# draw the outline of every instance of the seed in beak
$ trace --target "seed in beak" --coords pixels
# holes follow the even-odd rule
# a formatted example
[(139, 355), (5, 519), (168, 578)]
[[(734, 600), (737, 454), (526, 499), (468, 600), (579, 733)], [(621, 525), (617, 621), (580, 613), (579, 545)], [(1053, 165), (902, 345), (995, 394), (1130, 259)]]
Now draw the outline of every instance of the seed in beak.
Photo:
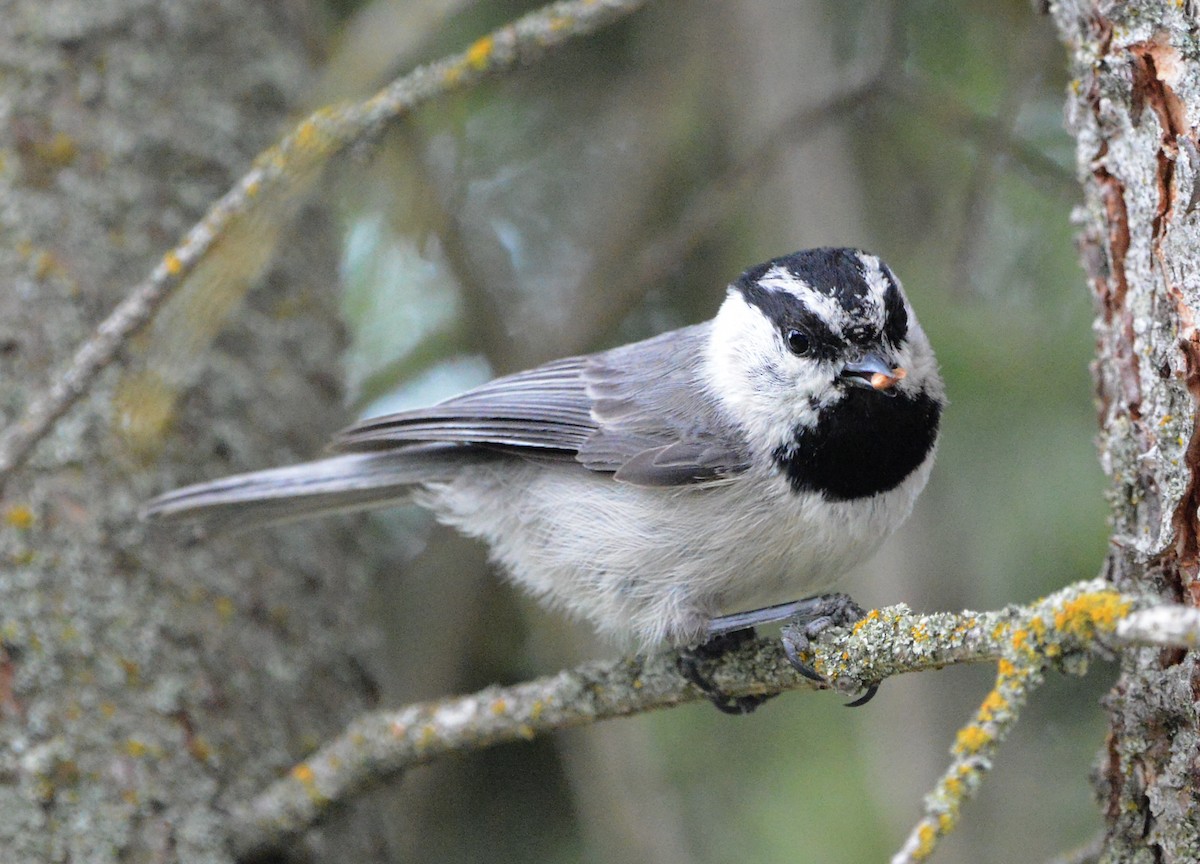
[(907, 373), (905, 369), (901, 367), (897, 367), (888, 374), (877, 372), (872, 375), (870, 379), (870, 385), (876, 390), (888, 390), (906, 377)]

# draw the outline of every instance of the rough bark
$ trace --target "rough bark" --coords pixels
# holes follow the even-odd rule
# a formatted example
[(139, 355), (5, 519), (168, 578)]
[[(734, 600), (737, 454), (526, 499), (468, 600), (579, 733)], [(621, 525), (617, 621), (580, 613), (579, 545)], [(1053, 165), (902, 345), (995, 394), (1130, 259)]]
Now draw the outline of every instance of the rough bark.
[[(212, 357), (216, 371), (189, 398), (158, 456), (130, 452), (112, 408), (116, 369), (67, 416), (2, 492), (0, 529), (0, 857), (13, 861), (226, 861), (222, 802), (251, 793), (372, 701), (345, 634), (361, 634), (363, 580), (332, 561), (370, 562), (335, 525), (183, 551), (177, 540), (148, 537), (134, 516), (138, 502), (179, 482), (312, 453), (339, 422), (337, 386), (331, 383), (340, 338), (331, 326), (335, 253), (321, 213), (304, 216), (282, 264)], [(0, 413), (9, 422), (95, 324), (280, 130), (308, 77), (309, 55), (319, 36), (306, 28), (298, 4), (199, 0), (14, 0), (3, 5), (0, 33), (0, 233)], [(371, 860), (375, 833), (359, 822), (336, 841), (343, 860)]]
[[(1170, 601), (1200, 605), (1200, 435), (1195, 418), (1200, 391), (1200, 335), (1194, 326), (1200, 303), (1200, 222), (1195, 212), (1198, 168), (1195, 125), (1200, 107), (1200, 65), (1193, 4), (1155, 0), (1107, 4), (1076, 0), (1051, 7), (1070, 55), (1073, 76), (1068, 97), (1068, 123), (1077, 140), (1077, 164), (1086, 202), (1079, 210), (1081, 254), (1096, 304), (1097, 361), (1095, 366), (1102, 461), (1111, 479), (1112, 540), (1106, 574), (1120, 589), (1157, 592)], [(1145, 649), (1124, 654), (1121, 677), (1106, 701), (1112, 726), (1097, 773), (1097, 790), (1106, 819), (1105, 861), (1194, 861), (1200, 845), (1200, 811), (1197, 807), (1200, 671), (1193, 653)]]

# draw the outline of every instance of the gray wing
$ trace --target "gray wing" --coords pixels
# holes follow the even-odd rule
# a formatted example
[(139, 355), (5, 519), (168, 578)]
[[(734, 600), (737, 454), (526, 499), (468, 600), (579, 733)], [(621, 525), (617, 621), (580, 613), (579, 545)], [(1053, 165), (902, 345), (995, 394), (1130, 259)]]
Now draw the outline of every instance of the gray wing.
[(648, 486), (672, 486), (714, 481), (742, 472), (749, 464), (744, 438), (725, 418), (701, 381), (709, 325), (701, 324), (606, 352), (555, 361), (522, 373), (507, 376), (430, 407), (370, 419), (344, 431), (332, 442), (335, 449), (354, 452), (386, 451), (433, 443), (450, 443), (510, 452), (527, 458), (574, 461), (589, 470), (614, 474), (617, 480)]
[(579, 450), (576, 459), (592, 470), (613, 471), (618, 480), (649, 486), (668, 486), (719, 480), (740, 473), (749, 466), (749, 452), (742, 433), (727, 418), (710, 393), (703, 380), (710, 326), (704, 323), (593, 356), (582, 373), (598, 427)]

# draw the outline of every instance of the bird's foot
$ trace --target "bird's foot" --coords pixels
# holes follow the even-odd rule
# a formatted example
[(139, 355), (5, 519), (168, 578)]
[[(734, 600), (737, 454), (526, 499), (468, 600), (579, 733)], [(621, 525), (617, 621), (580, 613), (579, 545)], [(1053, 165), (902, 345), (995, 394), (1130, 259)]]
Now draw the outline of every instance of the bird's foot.
[(726, 714), (743, 715), (751, 713), (772, 696), (768, 695), (731, 696), (721, 690), (704, 670), (703, 666), (722, 657), (757, 637), (752, 626), (735, 629), (728, 629), (712, 634), (708, 641), (696, 646), (680, 649), (676, 666), (683, 677), (702, 691), (719, 711)]
[[(785, 621), (782, 636), (784, 651), (790, 662), (799, 673), (814, 681), (828, 685), (829, 681), (800, 658), (809, 651), (812, 641), (828, 628), (849, 626), (864, 617), (865, 611), (847, 594), (825, 594), (786, 603), (714, 618), (707, 627), (711, 640), (761, 624)], [(860, 698), (848, 703), (848, 708), (867, 704), (878, 690), (878, 684), (870, 684)]]
[[(810, 679), (821, 683), (830, 684), (828, 680), (802, 659), (803, 655), (809, 652), (812, 643), (822, 632), (831, 627), (848, 627), (865, 617), (866, 611), (847, 594), (828, 594), (810, 598), (798, 602), (804, 606), (797, 611), (783, 628), (781, 639), (786, 656), (793, 667), (801, 674)], [(879, 685), (873, 682), (867, 686), (862, 696), (847, 704), (847, 707), (858, 707), (866, 704), (876, 695)]]

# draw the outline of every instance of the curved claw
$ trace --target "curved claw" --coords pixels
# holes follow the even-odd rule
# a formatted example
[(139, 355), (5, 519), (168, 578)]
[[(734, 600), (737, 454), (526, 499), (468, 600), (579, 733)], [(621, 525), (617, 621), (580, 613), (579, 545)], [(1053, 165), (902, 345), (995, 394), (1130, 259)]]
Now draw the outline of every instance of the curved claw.
[(844, 705), (844, 707), (860, 707), (871, 701), (875, 696), (879, 689), (879, 683), (872, 683), (866, 689), (863, 695), (856, 699)]
[[(795, 609), (803, 608), (804, 612), (783, 629), (782, 640), (785, 655), (795, 670), (808, 679), (821, 684), (830, 685), (829, 681), (801, 659), (800, 654), (809, 648), (812, 640), (817, 638), (826, 629), (836, 626), (846, 626), (861, 619), (866, 613), (846, 594), (834, 594), (815, 597), (771, 608), (780, 611), (787, 605)], [(847, 704), (847, 707), (858, 707), (870, 701), (878, 691), (878, 682), (868, 686), (862, 696)]]
[[(799, 656), (794, 640), (786, 637), (782, 640), (786, 657), (795, 670), (803, 676), (819, 684), (830, 684), (828, 680), (802, 661)], [(866, 689), (862, 696), (846, 704), (845, 707), (860, 707), (871, 701), (879, 690), (879, 683), (872, 683)]]
[(823, 684), (828, 683), (825, 677), (821, 675), (801, 660), (794, 641), (786, 636), (782, 641), (785, 654), (789, 662), (798, 673), (812, 681)]

